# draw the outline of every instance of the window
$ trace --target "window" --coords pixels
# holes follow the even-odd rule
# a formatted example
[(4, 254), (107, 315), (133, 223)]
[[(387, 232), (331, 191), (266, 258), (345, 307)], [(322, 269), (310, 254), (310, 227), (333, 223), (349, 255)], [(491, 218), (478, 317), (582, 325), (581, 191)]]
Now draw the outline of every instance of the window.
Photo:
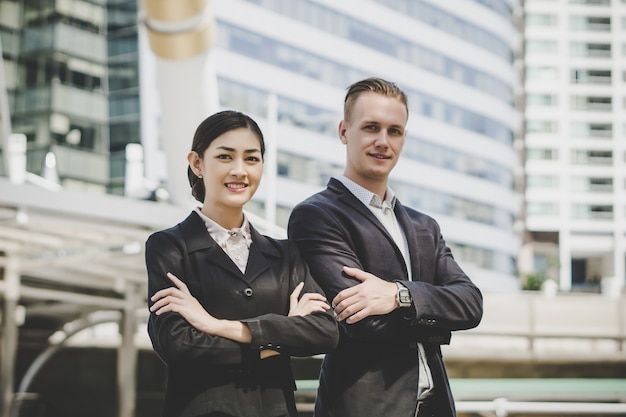
[(548, 188), (553, 189), (558, 188), (559, 184), (559, 180), (557, 176), (542, 175), (538, 176), (532, 175), (528, 175), (526, 184), (528, 188)]
[(556, 95), (552, 94), (528, 94), (526, 97), (526, 106), (556, 106), (558, 103), (558, 99)]
[(591, 178), (585, 177), (572, 177), (571, 182), (571, 187), (572, 191), (576, 192), (595, 193), (611, 193), (613, 190), (613, 178), (607, 178), (595, 177)]
[(571, 42), (570, 45), (570, 55), (574, 57), (581, 57), (604, 58), (611, 58), (611, 44), (601, 43), (572, 42)]
[(550, 14), (540, 14), (528, 13), (525, 18), (525, 27), (556, 27), (558, 20), (556, 15)]
[(577, 150), (572, 151), (572, 162), (576, 164), (591, 165), (604, 166), (612, 164), (612, 152), (610, 151)]
[(590, 16), (570, 16), (570, 28), (574, 30), (581, 30), (599, 32), (609, 32), (611, 29), (611, 21), (610, 17)]
[(573, 110), (604, 111), (611, 111), (612, 107), (612, 97), (588, 96), (572, 96), (570, 101), (572, 111)]
[(556, 160), (558, 157), (558, 152), (556, 149), (542, 148), (532, 148), (527, 150), (526, 155), (526, 159), (531, 160)]
[(554, 53), (558, 51), (557, 45), (557, 41), (545, 40), (530, 40), (526, 42), (526, 52), (529, 53), (545, 54), (550, 53)]
[(557, 80), (557, 69), (553, 67), (526, 67), (526, 80), (535, 80), (552, 81)]
[(572, 217), (576, 219), (585, 220), (609, 220), (613, 218), (613, 207), (610, 205), (592, 205), (574, 204), (572, 207)]
[(570, 0), (570, 4), (577, 4), (595, 6), (610, 6), (610, 0)]
[(559, 211), (557, 203), (549, 203), (529, 202), (527, 205), (527, 211), (528, 215), (544, 215), (557, 216)]
[(528, 133), (558, 133), (558, 126), (557, 122), (553, 121), (537, 121), (529, 120), (526, 124), (526, 129)]
[(602, 70), (580, 69), (571, 70), (571, 83), (581, 84), (602, 85), (606, 85), (611, 83), (611, 70)]
[(584, 138), (598, 138), (602, 139), (611, 137), (613, 133), (612, 124), (608, 123), (589, 123), (577, 122), (571, 124), (570, 129), (571, 133), (573, 137)]

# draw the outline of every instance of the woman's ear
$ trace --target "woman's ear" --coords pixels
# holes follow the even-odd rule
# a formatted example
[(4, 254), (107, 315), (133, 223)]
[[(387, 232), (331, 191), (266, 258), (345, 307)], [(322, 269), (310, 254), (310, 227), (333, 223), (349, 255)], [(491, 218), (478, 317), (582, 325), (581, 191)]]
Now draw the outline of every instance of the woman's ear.
[(187, 156), (187, 159), (190, 167), (193, 172), (197, 177), (202, 178), (202, 161), (197, 152), (193, 151), (190, 151)]

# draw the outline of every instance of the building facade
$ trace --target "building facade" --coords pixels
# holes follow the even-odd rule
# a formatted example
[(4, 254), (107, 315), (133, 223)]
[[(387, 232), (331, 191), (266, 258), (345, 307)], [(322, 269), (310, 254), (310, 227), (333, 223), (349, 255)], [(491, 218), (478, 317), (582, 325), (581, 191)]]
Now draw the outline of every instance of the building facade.
[(4, 76), (11, 120), (11, 133), (25, 134), (27, 141), (27, 171), (45, 177), (68, 188), (124, 195), (125, 151), (127, 143), (140, 143), (139, 79), (137, 29), (137, 2), (133, 0), (23, 0), (0, 0), (0, 32), (4, 62)]
[[(258, 119), (275, 152), (261, 188), (249, 208), (250, 212), (285, 227), (292, 206), (325, 186), (330, 176), (343, 173), (344, 151), (336, 133), (346, 86), (367, 76), (380, 76), (395, 82), (409, 94), (409, 133), (403, 156), (393, 173), (391, 185), (402, 202), (435, 217), (440, 223), (446, 239), (460, 263), (485, 291), (512, 291), (518, 289), (516, 259), (520, 242), (513, 228), (519, 207), (514, 185), (519, 165), (514, 143), (519, 120), (514, 101), (519, 89), (515, 58), (519, 38), (514, 21), (518, 8), (516, 0), (458, 0), (453, 3), (430, 0), (348, 0), (339, 2), (327, 0), (213, 0), (208, 2), (215, 17), (215, 38), (211, 53), (219, 107), (243, 110)], [(127, 145), (141, 142), (146, 150), (160, 146), (158, 104), (144, 97), (158, 87), (140, 80), (154, 72), (150, 48), (141, 41), (142, 19), (136, 1), (72, 0), (20, 1), (0, 0), (0, 25), (13, 132), (26, 134), (28, 145), (28, 171), (43, 175), (47, 154), (53, 154), (59, 183), (66, 187), (125, 195)], [(167, 180), (164, 158), (145, 152), (147, 180), (154, 185)], [(173, 89), (182, 80), (172, 79)]]
[(625, 271), (625, 226), (626, 87), (626, 0), (525, 0), (525, 113), (526, 231), (520, 263), (521, 274), (533, 274), (556, 280), (562, 290), (599, 291), (603, 283), (612, 282), (623, 286)]
[(260, 216), (266, 216), (268, 203), (275, 206), (269, 220), (285, 227), (292, 206), (326, 186), (329, 177), (343, 172), (345, 150), (337, 137), (337, 125), (342, 116), (342, 103), (346, 86), (367, 76), (379, 76), (397, 82), (409, 95), (408, 138), (402, 158), (392, 175), (391, 186), (404, 204), (433, 215), (442, 225), (444, 235), (459, 261), (486, 291), (511, 291), (517, 289), (516, 260), (519, 244), (513, 228), (518, 206), (513, 179), (520, 164), (513, 145), (519, 119), (514, 104), (519, 85), (515, 67), (515, 52), (519, 40), (514, 22), (515, 2), (506, 0), (463, 0), (445, 3), (421, 0), (334, 1), (324, 0), (213, 0), (211, 5), (216, 21), (215, 44), (211, 53), (217, 80), (220, 107), (240, 109), (258, 119), (269, 141), (277, 148), (275, 163), (266, 163), (267, 169), (275, 169), (276, 180), (267, 174), (249, 209)]

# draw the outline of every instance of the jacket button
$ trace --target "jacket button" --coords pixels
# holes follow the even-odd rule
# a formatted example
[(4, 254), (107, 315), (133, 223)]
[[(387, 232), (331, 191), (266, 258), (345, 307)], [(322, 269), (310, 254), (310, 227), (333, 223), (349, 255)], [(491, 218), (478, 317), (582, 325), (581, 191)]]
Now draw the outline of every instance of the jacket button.
[(251, 297), (253, 294), (253, 290), (250, 288), (246, 288), (243, 292), (246, 297)]

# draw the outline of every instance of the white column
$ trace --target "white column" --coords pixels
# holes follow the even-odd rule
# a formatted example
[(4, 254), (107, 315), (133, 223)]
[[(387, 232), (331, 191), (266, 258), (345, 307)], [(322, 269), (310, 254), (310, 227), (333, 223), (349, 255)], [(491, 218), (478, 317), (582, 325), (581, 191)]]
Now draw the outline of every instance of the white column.
[(264, 180), (266, 189), (265, 210), (265, 218), (270, 226), (276, 224), (276, 214), (277, 166), (277, 140), (278, 112), (277, 95), (274, 93), (269, 93), (267, 105), (267, 117), (268, 121), (267, 130), (265, 136), (265, 145)]

